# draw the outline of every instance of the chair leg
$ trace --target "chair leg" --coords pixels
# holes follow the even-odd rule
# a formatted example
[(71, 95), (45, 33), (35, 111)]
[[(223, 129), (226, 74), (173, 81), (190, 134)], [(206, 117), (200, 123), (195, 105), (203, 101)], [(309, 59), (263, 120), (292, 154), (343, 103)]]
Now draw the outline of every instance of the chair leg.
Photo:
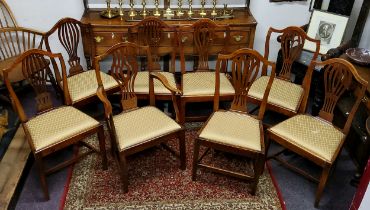
[(119, 156), (119, 161), (121, 173), (121, 178), (123, 185), (123, 189), (124, 193), (127, 193), (128, 191), (128, 168), (126, 158), (124, 154), (120, 153)]
[(319, 205), (320, 200), (324, 189), (327, 182), (331, 167), (329, 166), (325, 167), (324, 167), (322, 172), (318, 188), (316, 192), (315, 200), (315, 204), (314, 205), (316, 209)]
[(269, 148), (270, 148), (271, 142), (270, 136), (267, 134), (265, 134), (265, 139), (264, 137), (265, 141), (265, 159), (267, 160)]
[(181, 130), (183, 131), (178, 132), (179, 143), (180, 159), (180, 169), (185, 170), (186, 168), (186, 151), (185, 134), (185, 130)]
[(44, 166), (41, 155), (35, 154), (35, 158), (36, 164), (37, 165), (40, 178), (40, 180), (44, 195), (45, 199), (48, 200), (50, 199), (49, 195), (48, 188), (46, 180), (46, 176), (44, 171)]
[(180, 124), (183, 125), (185, 124), (186, 120), (186, 103), (185, 101), (180, 99)]
[(259, 180), (260, 175), (263, 173), (264, 167), (264, 155), (259, 155), (254, 163), (254, 179), (251, 187), (251, 191), (250, 191), (252, 195), (255, 195), (257, 188)]
[(103, 170), (107, 170), (107, 158), (105, 144), (105, 137), (103, 125), (101, 125), (100, 127), (99, 125), (98, 132), (98, 137), (100, 149), (100, 153), (102, 160)]
[(200, 143), (198, 139), (195, 139), (194, 144), (194, 151), (193, 158), (192, 175), (192, 181), (196, 181), (196, 176), (198, 163), (198, 159), (199, 153)]

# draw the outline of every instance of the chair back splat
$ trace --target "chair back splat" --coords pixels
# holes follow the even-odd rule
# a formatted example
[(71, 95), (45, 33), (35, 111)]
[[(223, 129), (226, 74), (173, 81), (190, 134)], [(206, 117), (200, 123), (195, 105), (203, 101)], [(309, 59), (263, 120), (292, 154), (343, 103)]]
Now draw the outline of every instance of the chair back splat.
[(259, 110), (258, 117), (259, 121), (263, 118), (264, 112), (266, 107), (267, 99), (274, 77), (276, 67), (274, 62), (270, 62), (262, 57), (259, 53), (254, 50), (248, 49), (240, 49), (228, 55), (224, 55), (220, 54), (217, 61), (216, 68), (216, 86), (214, 107), (214, 111), (217, 111), (219, 106), (220, 78), (219, 73), (221, 70), (222, 66), (227, 66), (231, 61), (231, 67), (230, 71), (231, 77), (231, 81), (235, 89), (235, 95), (231, 105), (231, 110), (239, 111), (248, 113), (247, 103), (248, 101), (248, 92), (252, 84), (261, 74), (262, 69), (271, 68), (271, 76), (264, 94), (264, 97)]
[(16, 20), (15, 20), (14, 16), (9, 7), (4, 0), (0, 0), (0, 28), (18, 27), (17, 24)]

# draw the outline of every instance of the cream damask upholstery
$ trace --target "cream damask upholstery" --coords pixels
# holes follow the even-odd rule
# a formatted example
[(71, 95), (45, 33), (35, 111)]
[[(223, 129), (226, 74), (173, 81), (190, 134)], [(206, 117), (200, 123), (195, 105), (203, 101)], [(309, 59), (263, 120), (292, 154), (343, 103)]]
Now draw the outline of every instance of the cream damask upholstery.
[[(135, 79), (134, 89), (135, 93), (139, 94), (142, 93), (149, 94), (149, 72), (147, 71), (141, 71), (143, 72), (138, 72)], [(171, 92), (158, 80), (154, 80), (154, 92), (157, 94), (171, 94)], [(174, 74), (169, 72), (157, 72), (164, 76), (172, 87), (176, 88), (176, 84)]]
[[(186, 96), (191, 96), (214, 95), (215, 93), (215, 73), (213, 72), (190, 72), (192, 73), (187, 73), (183, 75), (183, 95)], [(228, 79), (224, 73), (220, 73), (220, 95), (227, 94), (235, 94), (235, 91), (231, 83)]]
[(306, 115), (297, 115), (284, 121), (270, 128), (269, 131), (288, 141), (292, 144), (297, 146), (306, 151), (320, 158), (329, 163), (333, 163), (334, 159), (334, 155), (341, 142), (344, 141), (345, 135), (340, 131), (334, 127), (329, 123), (321, 119)]
[(139, 109), (127, 112), (122, 113), (113, 117), (115, 127), (118, 141), (119, 148), (120, 152), (129, 148), (145, 142), (159, 136), (175, 131), (182, 129), (176, 122), (161, 111), (155, 107), (151, 106), (147, 106)]
[[(268, 103), (293, 111), (297, 111), (301, 102), (303, 95), (303, 88), (299, 85), (281, 79), (275, 78), (273, 81), (268, 98)], [(270, 77), (268, 76), (262, 76), (255, 81), (252, 85), (248, 93), (250, 97), (260, 100), (262, 99)]]
[(73, 107), (69, 106), (63, 106), (37, 116), (31, 119), (25, 124), (25, 128), (29, 132), (36, 151), (39, 151), (57, 144), (61, 142), (95, 127), (99, 126), (99, 122), (87, 115)]
[[(98, 86), (96, 76), (95, 70), (90, 70), (67, 78), (67, 81), (70, 94), (72, 102), (75, 103), (92, 96), (96, 94), (96, 90)], [(114, 88), (119, 86), (118, 85), (114, 78), (106, 73), (100, 72), (104, 87), (107, 91)]]
[(261, 139), (260, 134), (261, 130), (259, 121), (251, 116), (230, 111), (217, 111), (212, 115), (207, 124), (198, 137), (202, 138), (231, 146), (235, 146), (251, 150), (257, 151), (261, 151)]

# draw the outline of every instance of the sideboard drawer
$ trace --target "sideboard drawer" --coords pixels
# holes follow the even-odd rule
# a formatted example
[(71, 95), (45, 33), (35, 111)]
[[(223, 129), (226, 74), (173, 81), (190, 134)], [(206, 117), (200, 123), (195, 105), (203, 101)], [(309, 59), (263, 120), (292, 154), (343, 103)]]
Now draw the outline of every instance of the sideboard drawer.
[(128, 35), (127, 33), (119, 32), (97, 32), (93, 34), (94, 41), (97, 47), (102, 46), (112, 46), (117, 43), (127, 41), (128, 39)]

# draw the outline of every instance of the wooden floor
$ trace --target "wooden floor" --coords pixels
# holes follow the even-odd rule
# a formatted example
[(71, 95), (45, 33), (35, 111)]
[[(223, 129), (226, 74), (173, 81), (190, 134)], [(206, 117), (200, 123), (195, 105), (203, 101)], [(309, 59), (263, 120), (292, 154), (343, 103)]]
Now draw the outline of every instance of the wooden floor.
[(19, 127), (3, 158), (0, 163), (0, 209), (7, 209), (19, 181), (28, 158), (30, 154), (30, 149), (25, 137), (24, 131), (23, 131), (22, 127)]

